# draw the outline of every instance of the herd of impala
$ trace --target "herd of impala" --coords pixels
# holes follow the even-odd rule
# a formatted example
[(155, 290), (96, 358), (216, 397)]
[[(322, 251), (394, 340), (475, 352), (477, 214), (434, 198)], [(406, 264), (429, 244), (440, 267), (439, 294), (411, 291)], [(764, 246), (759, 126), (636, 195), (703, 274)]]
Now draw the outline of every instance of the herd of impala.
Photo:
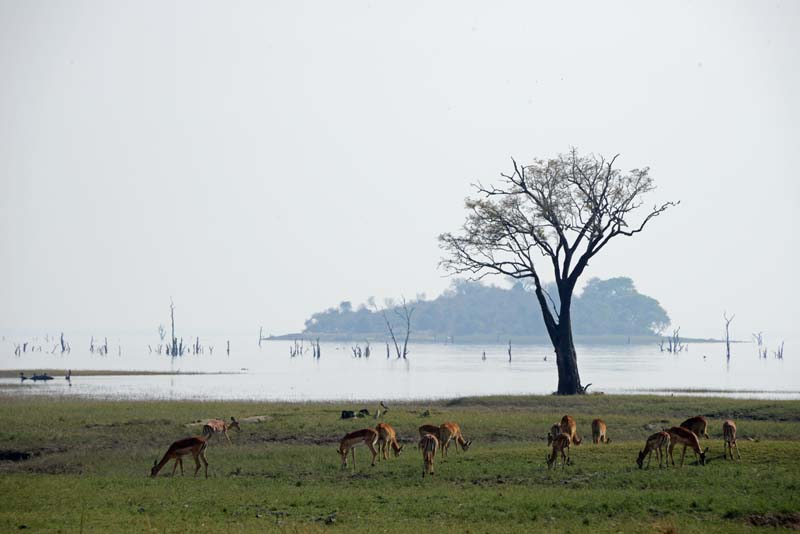
[[(668, 453), (667, 464), (674, 466), (673, 449), (677, 446), (683, 445), (680, 463), (682, 468), (687, 447), (692, 449), (701, 465), (705, 464), (708, 447), (703, 450), (700, 445), (699, 437), (708, 438), (706, 417), (695, 416), (674, 427), (657, 432), (647, 438), (644, 449), (639, 452), (636, 464), (642, 469), (647, 458), (647, 468), (654, 451), (659, 461), (659, 467), (663, 467), (664, 448)], [(153, 478), (170, 460), (174, 460), (173, 475), (179, 465), (183, 474), (182, 458), (191, 454), (196, 464), (195, 477), (203, 463), (208, 478), (208, 463), (204, 454), (210, 438), (215, 434), (222, 434), (230, 441), (228, 430), (234, 428), (240, 431), (239, 422), (232, 416), (230, 423), (217, 419), (208, 421), (203, 427), (202, 436), (184, 438), (173, 443), (159, 462), (155, 462), (150, 474)], [(398, 457), (404, 447), (398, 443), (397, 435), (393, 427), (386, 423), (380, 423), (374, 428), (366, 428), (347, 433), (340, 441), (337, 451), (341, 459), (341, 468), (346, 470), (348, 463), (348, 453), (352, 455), (353, 468), (355, 468), (355, 447), (365, 445), (372, 454), (372, 467), (376, 458), (389, 460), (389, 448)], [(452, 422), (446, 422), (440, 425), (421, 425), (418, 430), (420, 437), (418, 448), (422, 451), (423, 465), (422, 477), (434, 474), (434, 461), (438, 449), (440, 457), (446, 457), (451, 443), (466, 452), (473, 441), (464, 439), (459, 424)], [(583, 440), (577, 433), (577, 423), (571, 415), (564, 415), (559, 423), (554, 423), (546, 437), (552, 452), (545, 457), (549, 468), (557, 466), (560, 455), (562, 468), (570, 463), (569, 445), (580, 445)], [(724, 420), (723, 426), (724, 454), (734, 460), (733, 449), (736, 449), (737, 457), (741, 459), (736, 440), (736, 424), (731, 420)], [(594, 419), (591, 424), (593, 444), (609, 443), (606, 423), (601, 419)]]

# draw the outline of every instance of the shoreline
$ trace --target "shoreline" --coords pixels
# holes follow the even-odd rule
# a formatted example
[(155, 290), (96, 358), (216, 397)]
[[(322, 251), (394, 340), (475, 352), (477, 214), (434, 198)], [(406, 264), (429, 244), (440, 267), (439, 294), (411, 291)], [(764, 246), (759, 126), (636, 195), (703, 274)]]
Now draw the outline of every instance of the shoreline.
[[(243, 374), (240, 372), (199, 372), (191, 371), (187, 372), (175, 371), (117, 370), (71, 370), (71, 377), (104, 376), (161, 376), (165, 375), (169, 376), (178, 375), (230, 375)], [(57, 369), (53, 368), (43, 369), (25, 368), (27, 369), (8, 369), (0, 370), (0, 378), (14, 378), (19, 379), (21, 371), (26, 373), (28, 381), (34, 373), (39, 374), (47, 374), (55, 378), (63, 378), (68, 369)]]

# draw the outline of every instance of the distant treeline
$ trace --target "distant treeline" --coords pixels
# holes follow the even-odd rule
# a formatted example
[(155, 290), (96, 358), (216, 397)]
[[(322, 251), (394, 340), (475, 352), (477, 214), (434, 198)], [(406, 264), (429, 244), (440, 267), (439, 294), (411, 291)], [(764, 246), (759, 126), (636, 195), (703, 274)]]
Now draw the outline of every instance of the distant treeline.
[[(490, 336), (546, 336), (540, 308), (534, 293), (518, 282), (509, 289), (469, 281), (457, 280), (440, 296), (433, 300), (418, 299), (408, 305), (414, 308), (412, 327), (415, 336), (424, 335), (433, 337)], [(670, 322), (667, 313), (654, 298), (638, 293), (631, 278), (619, 277), (606, 280), (596, 278), (589, 280), (582, 293), (573, 299), (573, 330), (576, 335), (591, 336), (619, 335), (628, 336), (652, 335), (661, 332)], [(374, 298), (355, 309), (350, 301), (342, 302), (338, 307), (315, 313), (305, 323), (304, 335), (325, 334), (348, 335), (383, 334), (387, 331), (382, 313), (374, 307)], [(385, 313), (389, 320), (396, 321), (395, 304), (389, 301)], [(558, 306), (558, 295), (554, 288), (548, 292), (554, 300), (553, 305)]]

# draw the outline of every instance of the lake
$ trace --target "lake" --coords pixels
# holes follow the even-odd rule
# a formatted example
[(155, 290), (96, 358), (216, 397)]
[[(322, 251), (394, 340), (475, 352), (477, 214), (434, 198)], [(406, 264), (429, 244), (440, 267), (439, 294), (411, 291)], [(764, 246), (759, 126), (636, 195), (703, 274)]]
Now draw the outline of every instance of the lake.
[[(13, 378), (0, 378), (0, 394), (63, 396), (130, 399), (224, 399), (286, 401), (339, 400), (401, 400), (448, 398), (466, 396), (548, 394), (556, 389), (557, 377), (554, 351), (547, 345), (521, 345), (512, 347), (512, 361), (508, 362), (507, 345), (496, 344), (480, 345), (411, 344), (409, 360), (386, 359), (385, 345), (373, 345), (371, 358), (354, 358), (349, 343), (321, 343), (321, 358), (313, 359), (308, 341), (303, 355), (290, 358), (290, 341), (265, 341), (259, 349), (255, 338), (231, 338), (231, 355), (225, 355), (225, 339), (204, 340), (215, 346), (214, 352), (175, 358), (148, 352), (148, 343), (156, 345), (151, 339), (131, 338), (109, 340), (109, 355), (90, 354), (89, 339), (73, 339), (70, 354), (48, 353), (55, 341), (41, 342), (44, 351), (15, 356), (12, 338), (6, 336), (0, 346), (0, 369), (24, 369), (28, 375), (40, 369), (175, 371), (178, 375), (75, 376), (70, 384), (60, 376), (49, 382), (34, 383)], [(787, 360), (759, 359), (752, 343), (733, 344), (730, 365), (726, 362), (723, 344), (690, 344), (689, 351), (673, 355), (653, 345), (577, 345), (579, 366), (583, 383), (593, 383), (588, 391), (612, 394), (682, 394), (771, 399), (800, 399), (799, 367), (787, 350)]]

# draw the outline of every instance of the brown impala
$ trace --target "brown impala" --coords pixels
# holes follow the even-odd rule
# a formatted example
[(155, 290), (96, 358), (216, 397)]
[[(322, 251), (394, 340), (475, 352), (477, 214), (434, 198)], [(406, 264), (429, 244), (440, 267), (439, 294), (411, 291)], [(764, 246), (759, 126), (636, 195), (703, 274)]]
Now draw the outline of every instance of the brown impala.
[(421, 438), (426, 434), (433, 434), (439, 440), (441, 439), (440, 432), (440, 427), (435, 425), (426, 424), (421, 426), (420, 426), (418, 430)]
[(737, 452), (737, 456), (741, 461), (741, 456), (738, 448), (736, 434), (737, 430), (734, 421), (729, 419), (723, 422), (723, 436), (725, 444), (724, 447), (724, 456), (727, 460), (727, 454), (729, 451), (731, 460), (734, 460), (732, 449), (735, 448)]
[(707, 429), (707, 421), (705, 417), (697, 415), (699, 416), (692, 417), (682, 422), (679, 426), (687, 429), (693, 432), (698, 438), (703, 437), (709, 440), (709, 437), (706, 431)]
[(603, 420), (598, 418), (592, 421), (592, 439), (594, 444), (605, 443), (609, 443), (610, 441), (607, 436), (607, 428), (606, 424)]
[(204, 452), (207, 446), (207, 440), (203, 437), (189, 437), (174, 442), (167, 450), (160, 462), (155, 462), (151, 471), (151, 477), (156, 477), (160, 470), (171, 460), (175, 461), (173, 468), (172, 475), (174, 476), (177, 467), (180, 465), (182, 476), (184, 472), (183, 470), (182, 457), (191, 454), (195, 460), (196, 466), (194, 475), (196, 476), (201, 466), (200, 459), (205, 467), (205, 478), (208, 478), (208, 463), (205, 457)]
[(564, 415), (560, 423), (561, 432), (569, 435), (573, 445), (579, 445), (582, 443), (582, 439), (577, 434), (577, 425), (575, 420), (572, 416), (568, 415)]
[(434, 463), (436, 451), (439, 446), (439, 441), (435, 434), (427, 433), (422, 436), (418, 446), (422, 450), (423, 458), (423, 468), (422, 477), (424, 478), (426, 473), (430, 475), (434, 475)]
[(403, 445), (398, 445), (395, 429), (386, 423), (379, 423), (375, 429), (378, 433), (379, 437), (378, 441), (379, 459), (381, 454), (384, 459), (388, 459), (388, 450), (391, 446), (395, 456), (399, 456), (403, 448)]
[(665, 431), (661, 431), (650, 436), (647, 440), (644, 449), (640, 451), (637, 460), (637, 464), (641, 470), (643, 467), (643, 462), (646, 456), (647, 460), (647, 466), (648, 468), (653, 451), (655, 451), (659, 462), (659, 468), (662, 468), (662, 459), (664, 455), (663, 449), (669, 447), (670, 441), (670, 434)]
[(555, 438), (555, 437), (561, 434), (561, 428), (560, 423), (556, 423), (552, 425), (550, 430), (547, 435), (547, 444), (549, 448)]
[(378, 431), (371, 428), (366, 428), (346, 434), (341, 440), (337, 452), (341, 457), (342, 463), (340, 468), (345, 469), (347, 466), (347, 455), (352, 449), (353, 467), (355, 470), (355, 446), (362, 444), (367, 446), (372, 454), (372, 466), (374, 466), (377, 453), (375, 446), (379, 438)]
[[(562, 468), (571, 463), (569, 458), (570, 438), (569, 434), (561, 433), (552, 440), (552, 451), (551, 455), (546, 457), (547, 466), (552, 469), (555, 464), (557, 467), (558, 459), (558, 455), (560, 454), (562, 461)], [(566, 453), (564, 452), (566, 448)]]
[(202, 433), (205, 438), (208, 439), (215, 434), (220, 433), (226, 437), (229, 443), (232, 443), (228, 434), (228, 430), (234, 428), (240, 432), (241, 430), (239, 423), (234, 417), (231, 417), (231, 423), (229, 424), (220, 419), (214, 419), (210, 420), (203, 426)]
[(460, 427), (457, 423), (451, 422), (446, 422), (439, 426), (439, 437), (441, 448), (444, 452), (444, 456), (447, 456), (447, 452), (451, 441), (455, 441), (456, 445), (455, 448), (457, 452), (459, 444), (465, 453), (469, 448), (473, 440), (465, 440), (462, 435)]
[(709, 449), (702, 450), (697, 437), (693, 432), (683, 427), (673, 427), (668, 430), (670, 437), (670, 443), (668, 453), (673, 466), (675, 465), (673, 454), (673, 450), (676, 445), (683, 445), (681, 457), (681, 467), (683, 466), (686, 448), (691, 447), (694, 452), (699, 456), (699, 464), (704, 466), (706, 454)]

